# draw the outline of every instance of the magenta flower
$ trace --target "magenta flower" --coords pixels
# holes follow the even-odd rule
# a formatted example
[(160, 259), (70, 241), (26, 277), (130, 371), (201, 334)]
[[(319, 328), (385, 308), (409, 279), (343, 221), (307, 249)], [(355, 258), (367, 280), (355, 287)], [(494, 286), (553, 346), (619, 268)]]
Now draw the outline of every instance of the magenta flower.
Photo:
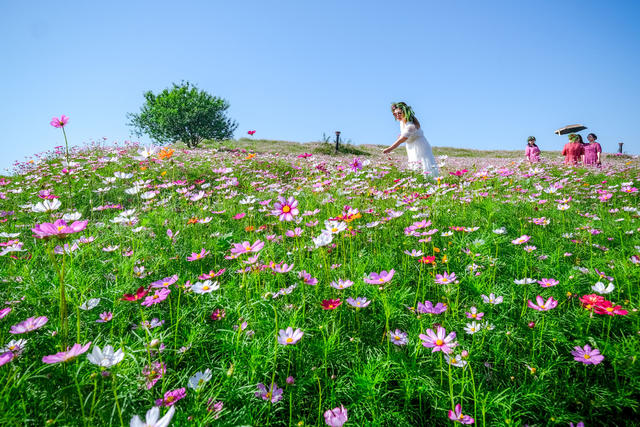
[(392, 269), (388, 272), (384, 270), (379, 273), (373, 272), (370, 273), (369, 276), (364, 278), (364, 282), (370, 284), (380, 284), (388, 282), (392, 279), (395, 273), (395, 269)]
[(60, 219), (52, 223), (44, 223), (36, 225), (32, 230), (35, 233), (33, 237), (40, 238), (44, 238), (57, 237), (62, 238), (69, 234), (80, 232), (86, 228), (88, 222), (87, 220), (81, 221), (75, 221), (70, 225), (67, 224), (65, 220)]
[(207, 256), (210, 252), (202, 248), (200, 253), (192, 253), (188, 258), (187, 256), (187, 261), (194, 261), (202, 259)]
[(4, 365), (4, 364), (8, 363), (13, 360), (14, 356), (15, 356), (13, 352), (9, 351), (8, 351), (1, 354), (0, 355), (0, 366)]
[(462, 405), (458, 404), (455, 406), (455, 410), (449, 410), (448, 415), (451, 420), (462, 424), (474, 424), (474, 419), (468, 415), (463, 415), (462, 412), (461, 406)]
[(297, 343), (301, 339), (304, 334), (299, 328), (294, 331), (292, 327), (289, 327), (285, 330), (279, 330), (278, 342), (282, 345), (293, 345)]
[(11, 307), (7, 307), (5, 308), (0, 310), (0, 319), (1, 319), (7, 316), (12, 310), (12, 308)]
[(330, 410), (325, 411), (324, 416), (326, 424), (331, 427), (342, 427), (348, 420), (348, 415), (347, 408), (346, 410), (342, 404), (340, 407), (337, 407)]
[(69, 119), (67, 116), (63, 115), (59, 118), (55, 117), (53, 117), (50, 123), (53, 127), (60, 128), (62, 128), (68, 123)]
[(251, 252), (259, 252), (264, 246), (264, 242), (258, 240), (252, 244), (247, 241), (240, 243), (233, 243), (233, 246), (230, 251), (233, 255), (234, 254), (238, 255)]
[(599, 353), (601, 352), (597, 349), (592, 349), (588, 344), (583, 347), (575, 346), (573, 351), (570, 353), (574, 356), (574, 360), (585, 364), (589, 364), (596, 365), (600, 363), (604, 360), (604, 356)]
[(387, 335), (390, 342), (398, 346), (402, 346), (407, 344), (407, 339), (408, 335), (407, 333), (400, 330), (401, 329), (397, 329), (394, 331), (389, 331)]
[(157, 382), (157, 381), (161, 379), (166, 372), (166, 368), (164, 363), (158, 362), (153, 362), (151, 366), (147, 366), (143, 369), (142, 373), (145, 377), (145, 385), (147, 389), (151, 389)]
[(471, 307), (470, 312), (467, 312), (465, 313), (467, 318), (471, 319), (475, 319), (480, 320), (484, 315), (484, 313), (478, 313), (476, 307)]
[(71, 361), (88, 350), (92, 342), (85, 344), (84, 346), (78, 343), (74, 344), (72, 347), (67, 349), (67, 351), (59, 352), (53, 355), (44, 356), (42, 359), (42, 363), (52, 364)]
[(531, 237), (527, 235), (523, 235), (518, 238), (512, 241), (513, 244), (518, 245), (525, 243), (529, 241)]
[(313, 277), (308, 273), (304, 270), (303, 270), (298, 273), (298, 277), (303, 280), (305, 284), (313, 286), (317, 285), (318, 281), (318, 279)]
[(298, 215), (299, 211), (297, 207), (299, 202), (293, 197), (286, 199), (280, 195), (277, 202), (274, 203), (274, 208), (272, 212), (273, 216), (278, 216), (280, 221), (290, 221), (294, 219), (294, 216)]
[(550, 287), (555, 286), (560, 283), (559, 282), (558, 280), (551, 278), (544, 278), (540, 280), (537, 280), (541, 287)]
[(45, 325), (48, 321), (48, 318), (44, 316), (34, 317), (29, 318), (24, 321), (12, 326), (9, 333), (16, 334), (20, 334), (30, 332), (38, 329)]
[(264, 384), (260, 383), (257, 386), (258, 390), (255, 394), (256, 397), (260, 397), (264, 400), (268, 400), (272, 403), (276, 403), (282, 399), (283, 389), (279, 388), (276, 383), (272, 383), (268, 391)]
[(143, 306), (149, 307), (165, 300), (171, 292), (169, 288), (162, 288), (157, 290), (156, 290), (154, 295), (147, 296), (145, 300), (140, 304)]
[(178, 280), (178, 276), (177, 274), (170, 277), (167, 277), (154, 282), (150, 284), (151, 289), (152, 288), (167, 288)]
[(186, 388), (181, 388), (165, 392), (164, 398), (155, 400), (155, 406), (163, 406), (167, 407), (172, 406), (180, 400), (186, 396)]
[(446, 272), (441, 275), (442, 274), (436, 274), (435, 283), (438, 284), (444, 284), (442, 285), (454, 283), (456, 282), (456, 274), (454, 273), (449, 274)]
[(542, 296), (538, 295), (536, 298), (537, 305), (530, 300), (528, 300), (528, 307), (540, 311), (547, 311), (554, 308), (558, 305), (558, 301), (553, 299), (552, 297), (549, 297), (546, 302), (544, 300)]
[(285, 263), (279, 263), (281, 264), (276, 264), (272, 266), (272, 270), (277, 273), (286, 273), (292, 270), (294, 264), (289, 265)]
[(425, 301), (424, 304), (419, 302), (416, 309), (419, 313), (426, 314), (441, 314), (447, 310), (446, 304), (439, 302), (434, 306), (431, 301)]
[(358, 308), (363, 308), (367, 307), (370, 303), (371, 301), (368, 300), (364, 297), (358, 297), (354, 299), (350, 297), (346, 299), (347, 303), (353, 307)]
[(456, 332), (452, 332), (446, 335), (446, 329), (438, 325), (436, 333), (431, 329), (427, 329), (426, 335), (420, 333), (419, 338), (423, 341), (422, 345), (429, 348), (432, 348), (432, 352), (441, 351), (444, 353), (449, 354), (453, 352), (453, 347), (457, 346), (457, 342), (453, 342), (456, 336)]
[(97, 323), (105, 323), (110, 321), (113, 317), (113, 313), (111, 312), (104, 312), (99, 315), (100, 319), (96, 320)]

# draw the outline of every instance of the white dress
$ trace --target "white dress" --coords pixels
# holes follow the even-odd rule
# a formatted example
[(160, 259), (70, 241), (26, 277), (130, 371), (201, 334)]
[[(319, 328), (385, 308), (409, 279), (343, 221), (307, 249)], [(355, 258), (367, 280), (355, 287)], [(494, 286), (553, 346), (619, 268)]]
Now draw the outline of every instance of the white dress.
[(405, 141), (409, 165), (410, 169), (418, 170), (422, 169), (422, 172), (430, 176), (435, 177), (439, 177), (439, 170), (432, 152), (431, 146), (425, 137), (422, 130), (417, 128), (414, 123), (400, 121), (401, 137), (405, 137), (408, 139)]

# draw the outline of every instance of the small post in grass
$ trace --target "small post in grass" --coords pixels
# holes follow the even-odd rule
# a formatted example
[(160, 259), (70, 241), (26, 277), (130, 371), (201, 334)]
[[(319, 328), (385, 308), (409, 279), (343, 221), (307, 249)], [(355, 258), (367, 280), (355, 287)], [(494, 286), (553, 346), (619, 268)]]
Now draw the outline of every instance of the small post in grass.
[(618, 153), (622, 154), (623, 152), (623, 142), (619, 142), (618, 145), (619, 143)]
[(338, 153), (339, 145), (340, 131), (335, 131), (336, 137), (336, 142), (335, 151), (336, 155)]

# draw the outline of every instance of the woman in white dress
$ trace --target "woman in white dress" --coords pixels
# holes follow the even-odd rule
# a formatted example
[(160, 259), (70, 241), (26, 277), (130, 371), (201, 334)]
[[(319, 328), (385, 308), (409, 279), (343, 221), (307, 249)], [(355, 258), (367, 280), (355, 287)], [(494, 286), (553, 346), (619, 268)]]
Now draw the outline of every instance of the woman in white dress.
[(409, 165), (411, 169), (418, 170), (422, 169), (423, 173), (433, 177), (439, 177), (439, 172), (438, 167), (432, 152), (431, 147), (424, 135), (419, 122), (410, 106), (403, 102), (398, 102), (391, 105), (392, 112), (396, 120), (400, 121), (400, 127), (401, 133), (397, 140), (389, 147), (382, 151), (387, 155), (405, 141)]

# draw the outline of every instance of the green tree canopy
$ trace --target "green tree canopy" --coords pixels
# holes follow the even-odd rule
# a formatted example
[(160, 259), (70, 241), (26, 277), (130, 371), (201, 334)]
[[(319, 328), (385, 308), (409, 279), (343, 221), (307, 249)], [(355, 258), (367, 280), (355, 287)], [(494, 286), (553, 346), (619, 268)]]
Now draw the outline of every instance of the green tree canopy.
[(229, 107), (229, 103), (225, 100), (211, 95), (199, 89), (188, 82), (183, 82), (179, 85), (174, 83), (172, 88), (163, 90), (160, 94), (156, 95), (149, 91), (144, 94), (145, 102), (138, 114), (130, 113), (126, 115), (131, 121), (127, 124), (133, 127), (136, 135), (140, 136), (146, 134), (153, 140), (160, 144), (172, 143), (178, 141), (182, 141), (190, 148), (196, 147), (204, 139), (224, 140), (232, 138), (234, 130), (238, 127), (236, 122), (226, 116), (226, 111)]

